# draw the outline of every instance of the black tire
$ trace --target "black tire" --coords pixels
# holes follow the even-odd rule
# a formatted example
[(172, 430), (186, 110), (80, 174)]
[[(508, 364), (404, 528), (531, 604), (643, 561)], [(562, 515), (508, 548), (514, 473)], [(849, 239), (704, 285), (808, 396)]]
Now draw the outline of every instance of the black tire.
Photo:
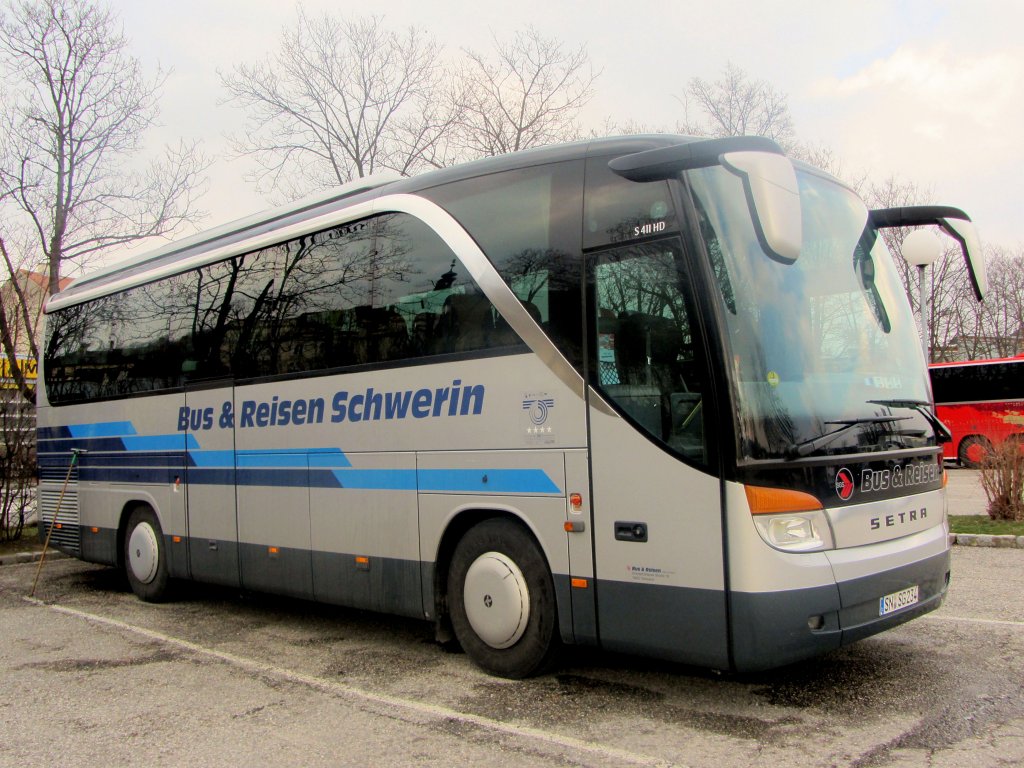
[(168, 597), (168, 586), (169, 578), (162, 529), (156, 516), (149, 507), (137, 507), (130, 515), (124, 532), (124, 570), (132, 590), (142, 600), (148, 602), (161, 602)]
[[(493, 675), (513, 679), (521, 679), (543, 672), (552, 665), (560, 645), (553, 581), (547, 564), (536, 542), (522, 526), (505, 519), (494, 518), (485, 521), (468, 530), (455, 548), (448, 575), (448, 606), (454, 632), (463, 649), (480, 668)], [(501, 588), (495, 596), (486, 593), (487, 579), (503, 568), (508, 568), (511, 579), (500, 580)], [(484, 639), (473, 626), (474, 617), (484, 634), (489, 639)], [(474, 571), (469, 585), (466, 578), (472, 567)], [(467, 610), (467, 591), (473, 603)], [(495, 610), (496, 622), (490, 619), (490, 610)], [(495, 626), (502, 640), (494, 640)], [(509, 589), (518, 597), (509, 600)], [(520, 619), (517, 625), (514, 617), (518, 610)]]
[(958, 459), (961, 466), (968, 468), (974, 469), (978, 468), (987, 456), (991, 453), (992, 447), (988, 440), (981, 436), (976, 435), (972, 435), (963, 439), (958, 448)]

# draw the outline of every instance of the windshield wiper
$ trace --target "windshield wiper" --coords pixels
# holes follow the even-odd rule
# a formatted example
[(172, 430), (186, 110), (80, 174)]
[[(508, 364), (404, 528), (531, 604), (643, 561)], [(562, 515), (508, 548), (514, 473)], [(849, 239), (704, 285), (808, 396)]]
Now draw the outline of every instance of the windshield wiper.
[(908, 420), (912, 417), (878, 416), (826, 421), (823, 423), (842, 425), (837, 429), (827, 432), (815, 438), (801, 442), (793, 446), (793, 453), (799, 457), (807, 456), (819, 448), (831, 442), (840, 436), (861, 425)]
[(869, 400), (868, 403), (880, 405), (892, 408), (907, 408), (915, 411), (925, 418), (935, 431), (937, 440), (940, 445), (953, 440), (952, 435), (947, 427), (929, 410), (931, 403), (927, 401), (908, 399), (893, 399), (889, 400)]

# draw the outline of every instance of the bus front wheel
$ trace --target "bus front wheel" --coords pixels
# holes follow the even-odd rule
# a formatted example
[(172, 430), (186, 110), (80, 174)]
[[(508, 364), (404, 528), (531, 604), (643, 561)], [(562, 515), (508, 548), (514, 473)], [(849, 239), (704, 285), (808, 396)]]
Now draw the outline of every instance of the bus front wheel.
[(448, 576), (448, 604), (453, 628), (457, 639), (474, 663), (491, 674), (512, 679), (521, 679), (541, 672), (551, 664), (558, 648), (557, 616), (552, 578), (545, 560), (536, 543), (523, 527), (506, 519), (495, 518), (482, 522), (467, 531), (455, 548)]
[(137, 507), (129, 517), (124, 536), (124, 569), (132, 591), (141, 599), (147, 602), (160, 602), (167, 597), (169, 576), (166, 561), (166, 555), (161, 526), (153, 511), (146, 507)]

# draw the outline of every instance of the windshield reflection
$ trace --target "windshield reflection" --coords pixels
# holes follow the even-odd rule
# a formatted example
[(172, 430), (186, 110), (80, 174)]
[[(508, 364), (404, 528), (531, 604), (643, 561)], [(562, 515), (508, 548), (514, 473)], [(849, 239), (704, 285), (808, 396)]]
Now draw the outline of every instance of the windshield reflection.
[(737, 407), (738, 454), (740, 459), (775, 459), (934, 446), (934, 430), (917, 410), (897, 407), (900, 401), (929, 399), (925, 368), (908, 302), (885, 244), (867, 226), (867, 210), (850, 190), (809, 172), (799, 172), (803, 225), (803, 247), (796, 263), (787, 266), (767, 257), (759, 245), (747, 211), (740, 182), (721, 168), (706, 168), (688, 174), (706, 246), (717, 280), (724, 311), (732, 388)]

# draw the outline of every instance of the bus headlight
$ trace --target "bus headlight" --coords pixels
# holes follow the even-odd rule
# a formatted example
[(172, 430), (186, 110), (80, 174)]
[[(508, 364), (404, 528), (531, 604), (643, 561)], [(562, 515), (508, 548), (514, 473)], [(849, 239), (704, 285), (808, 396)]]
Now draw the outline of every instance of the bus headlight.
[(798, 513), (790, 513), (775, 515), (758, 515), (753, 517), (757, 529), (762, 538), (772, 547), (785, 551), (800, 552), (824, 550), (833, 548), (831, 530), (823, 510)]

